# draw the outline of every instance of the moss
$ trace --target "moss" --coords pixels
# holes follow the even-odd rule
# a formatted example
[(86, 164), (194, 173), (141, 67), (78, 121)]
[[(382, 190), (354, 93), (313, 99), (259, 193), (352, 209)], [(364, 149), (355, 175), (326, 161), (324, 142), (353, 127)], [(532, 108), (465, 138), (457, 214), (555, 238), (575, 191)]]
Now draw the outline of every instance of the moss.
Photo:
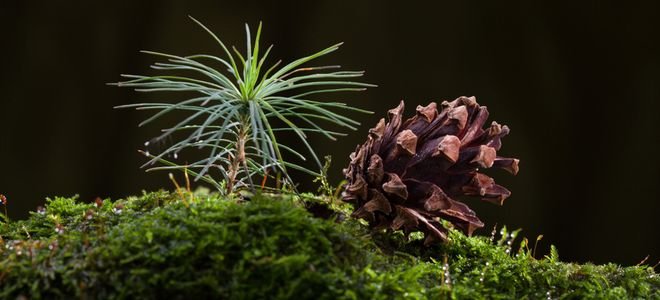
[(248, 202), (201, 194), (188, 207), (174, 195), (164, 192), (156, 192), (113, 202), (105, 199), (100, 207), (67, 198), (48, 199), (44, 213), (33, 213), (29, 219), (0, 224), (1, 243), (0, 258), (0, 298), (14, 298), (23, 295), (33, 298), (145, 298), (318, 299), (432, 299), (453, 298), (470, 299), (607, 298), (612, 299), (659, 298), (660, 280), (652, 268), (566, 263), (558, 261), (556, 249), (546, 258), (534, 259), (525, 242), (516, 242), (504, 229), (503, 238), (493, 241), (487, 237), (468, 237), (452, 230), (450, 243), (432, 248), (422, 247), (418, 237), (407, 241), (398, 234), (371, 233), (360, 222), (350, 219), (340, 222), (341, 211), (329, 220), (313, 217), (304, 207), (319, 202), (312, 197), (305, 202), (291, 196), (255, 196)]

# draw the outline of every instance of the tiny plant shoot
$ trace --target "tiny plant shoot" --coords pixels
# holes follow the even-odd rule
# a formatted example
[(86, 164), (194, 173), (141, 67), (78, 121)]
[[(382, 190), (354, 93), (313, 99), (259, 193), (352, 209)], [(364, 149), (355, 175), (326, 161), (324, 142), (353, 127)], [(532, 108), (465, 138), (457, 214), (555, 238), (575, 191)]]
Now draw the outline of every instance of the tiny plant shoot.
[[(373, 85), (351, 80), (363, 75), (363, 71), (338, 71), (339, 66), (305, 67), (306, 63), (337, 50), (342, 43), (333, 45), (325, 49), (282, 66), (279, 61), (268, 67), (264, 65), (273, 45), (264, 50), (260, 47), (261, 27), (260, 23), (253, 41), (250, 29), (246, 24), (247, 47), (245, 53), (241, 53), (234, 46), (230, 49), (210, 30), (200, 22), (191, 17), (193, 21), (206, 31), (217, 43), (222, 56), (207, 54), (181, 56), (149, 51), (142, 51), (166, 60), (152, 65), (154, 69), (168, 74), (147, 76), (137, 75), (120, 75), (127, 80), (113, 84), (122, 87), (130, 87), (140, 92), (182, 92), (186, 95), (196, 95), (174, 103), (141, 103), (118, 106), (118, 108), (134, 108), (140, 110), (153, 110), (158, 111), (139, 125), (145, 125), (173, 111), (183, 111), (189, 115), (170, 128), (163, 129), (161, 134), (151, 141), (162, 141), (173, 136), (172, 143), (163, 151), (154, 155), (144, 152), (151, 159), (143, 166), (151, 166), (158, 162), (163, 165), (148, 170), (164, 169), (169, 170), (176, 169), (190, 174), (212, 185), (222, 192), (231, 193), (240, 188), (258, 186), (268, 177), (281, 178), (287, 186), (294, 188), (288, 170), (292, 168), (318, 177), (323, 167), (308, 139), (308, 133), (320, 134), (332, 140), (345, 134), (329, 130), (324, 126), (330, 124), (354, 130), (359, 123), (341, 113), (346, 111), (369, 112), (338, 102), (321, 102), (313, 98), (321, 94), (351, 91), (361, 91)], [(176, 158), (181, 151), (190, 148), (206, 149), (205, 158), (183, 165), (167, 160), (168, 156)], [(302, 143), (307, 150), (301, 151), (278, 140), (278, 134), (291, 131)], [(316, 163), (316, 170), (284, 159), (290, 155), (304, 161), (310, 158)], [(260, 177), (264, 179), (253, 181), (253, 177)]]
[(4, 210), (4, 215), (0, 215), (5, 218), (4, 219), (5, 223), (8, 223), (9, 221), (7, 210), (7, 201), (8, 203), (6, 196), (0, 194), (0, 205), (2, 205)]

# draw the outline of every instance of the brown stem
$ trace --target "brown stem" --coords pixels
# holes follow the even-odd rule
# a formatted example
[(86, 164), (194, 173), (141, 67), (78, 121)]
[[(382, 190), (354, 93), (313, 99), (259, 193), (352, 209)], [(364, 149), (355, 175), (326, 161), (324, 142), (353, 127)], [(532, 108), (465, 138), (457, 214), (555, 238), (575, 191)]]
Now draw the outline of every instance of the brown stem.
[[(241, 166), (246, 164), (245, 155), (245, 144), (247, 137), (247, 126), (242, 122), (240, 126), (239, 131), (237, 138), (236, 145), (236, 153), (231, 158), (231, 162), (229, 168), (229, 176), (227, 186), (227, 193), (230, 194), (232, 193), (236, 182), (238, 171)], [(246, 175), (249, 176), (249, 174)]]

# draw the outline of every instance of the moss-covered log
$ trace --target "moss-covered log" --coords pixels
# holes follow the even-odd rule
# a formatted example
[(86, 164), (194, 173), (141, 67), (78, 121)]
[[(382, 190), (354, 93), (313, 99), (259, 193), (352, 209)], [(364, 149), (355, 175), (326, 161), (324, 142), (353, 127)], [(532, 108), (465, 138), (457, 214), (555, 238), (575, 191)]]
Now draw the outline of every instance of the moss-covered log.
[(660, 280), (651, 267), (623, 267), (613, 264), (601, 265), (564, 263), (559, 261), (554, 250), (545, 258), (535, 259), (524, 242), (514, 241), (509, 233), (493, 240), (489, 237), (467, 237), (456, 231), (450, 231), (448, 244), (423, 248), (421, 236), (406, 242), (400, 235), (371, 233), (364, 225), (354, 220), (339, 221), (316, 218), (304, 208), (306, 201), (284, 196), (257, 196), (248, 201), (222, 199), (212, 195), (197, 194), (193, 201), (181, 201), (180, 195), (158, 192), (113, 202), (109, 200), (88, 204), (67, 198), (55, 198), (26, 220), (0, 223), (0, 299), (14, 299), (22, 295), (30, 299), (75, 298), (101, 299), (126, 298), (155, 299), (163, 298), (280, 299), (434, 299), (453, 298), (474, 299), (607, 298), (614, 299), (637, 298), (659, 298)]

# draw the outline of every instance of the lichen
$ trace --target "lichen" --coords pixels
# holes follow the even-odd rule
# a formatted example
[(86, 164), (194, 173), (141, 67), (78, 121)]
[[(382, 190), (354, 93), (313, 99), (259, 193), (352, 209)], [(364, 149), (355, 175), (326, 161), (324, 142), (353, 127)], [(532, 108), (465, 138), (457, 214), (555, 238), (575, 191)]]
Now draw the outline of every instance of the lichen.
[(147, 299), (168, 298), (295, 299), (493, 299), (588, 298), (607, 299), (644, 298), (659, 299), (660, 280), (652, 268), (643, 266), (623, 267), (614, 264), (598, 265), (560, 262), (555, 248), (544, 258), (534, 258), (526, 243), (511, 238), (511, 233), (503, 231), (502, 238), (469, 237), (450, 229), (449, 243), (424, 248), (422, 237), (413, 235), (409, 241), (400, 234), (373, 233), (359, 221), (348, 218), (343, 221), (341, 209), (329, 219), (316, 218), (304, 208), (314, 201), (312, 197), (261, 195), (245, 200), (223, 198), (215, 195), (199, 194), (187, 208), (175, 193), (157, 192), (120, 200), (86, 204), (71, 198), (56, 198), (48, 200), (43, 211), (32, 213), (29, 219), (0, 224), (0, 298), (13, 299), (22, 295), (32, 299), (72, 298)]

